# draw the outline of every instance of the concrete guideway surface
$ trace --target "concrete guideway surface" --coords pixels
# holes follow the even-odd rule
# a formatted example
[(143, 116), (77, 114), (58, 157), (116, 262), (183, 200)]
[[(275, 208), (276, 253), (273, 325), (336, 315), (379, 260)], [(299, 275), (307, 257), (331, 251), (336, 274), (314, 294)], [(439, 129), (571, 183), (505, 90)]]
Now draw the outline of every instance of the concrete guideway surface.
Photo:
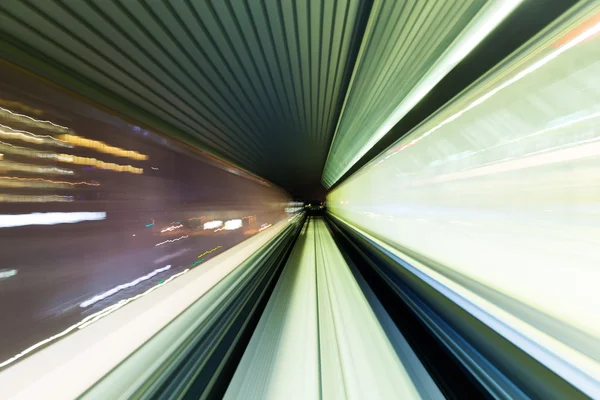
[(381, 308), (377, 309), (377, 316), (372, 306), (378, 300), (365, 297), (373, 293), (363, 290), (346, 262), (336, 245), (324, 221), (320, 218), (309, 218), (303, 230), (227, 391), (225, 399), (259, 398), (264, 399), (339, 399), (442, 398), (441, 394), (418, 359), (396, 351), (397, 347), (391, 342), (402, 336), (398, 331), (390, 336), (390, 327), (383, 328), (381, 324)]

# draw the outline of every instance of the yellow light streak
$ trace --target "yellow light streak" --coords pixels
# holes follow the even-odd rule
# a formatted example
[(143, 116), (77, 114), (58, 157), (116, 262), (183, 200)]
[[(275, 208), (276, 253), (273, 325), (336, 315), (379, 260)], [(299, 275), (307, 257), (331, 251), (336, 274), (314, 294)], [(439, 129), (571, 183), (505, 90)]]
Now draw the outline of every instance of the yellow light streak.
[(206, 251), (198, 256), (198, 258), (202, 258), (202, 257), (215, 251), (223, 247), (220, 245), (210, 250)]
[(142, 174), (144, 169), (134, 167), (130, 165), (121, 165), (113, 163), (104, 162), (93, 158), (74, 156), (66, 154), (56, 154), (55, 157), (58, 161), (74, 164), (92, 166), (118, 172), (128, 172), (136, 174)]
[(94, 158), (76, 156), (67, 154), (56, 153), (52, 152), (40, 151), (23, 147), (15, 146), (4, 142), (0, 142), (0, 149), (8, 153), (30, 157), (34, 157), (47, 159), (48, 158), (55, 159), (62, 162), (80, 165), (94, 166), (100, 168), (120, 172), (128, 172), (136, 174), (143, 174), (143, 169), (134, 167), (129, 165), (122, 165), (101, 161)]
[(44, 111), (29, 106), (24, 104), (17, 101), (6, 100), (4, 99), (0, 99), (0, 106), (2, 107), (6, 107), (14, 109), (19, 109), (30, 114), (41, 116), (39, 115), (43, 115)]
[(132, 150), (127, 150), (117, 147), (109, 145), (100, 141), (93, 140), (70, 134), (64, 134), (59, 137), (59, 139), (74, 145), (89, 148), (104, 153), (136, 160), (147, 160), (148, 156)]
[(73, 200), (72, 196), (48, 195), (22, 195), (0, 194), (0, 203), (35, 203), (58, 202), (72, 202)]
[(78, 182), (58, 181), (39, 178), (6, 177), (0, 176), (0, 187), (32, 187), (43, 188), (47, 187), (58, 188), (68, 188), (70, 189), (76, 186), (82, 185), (87, 186), (100, 186), (100, 183), (82, 181)]

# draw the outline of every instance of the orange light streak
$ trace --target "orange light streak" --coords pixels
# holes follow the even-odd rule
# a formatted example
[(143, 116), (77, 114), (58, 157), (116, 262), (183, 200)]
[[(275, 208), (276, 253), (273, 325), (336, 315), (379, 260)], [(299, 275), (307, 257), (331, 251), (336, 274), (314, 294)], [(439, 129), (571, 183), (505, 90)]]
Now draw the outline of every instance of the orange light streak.
[(124, 157), (136, 160), (147, 160), (148, 156), (135, 151), (122, 149), (121, 148), (109, 145), (100, 141), (93, 140), (70, 134), (64, 134), (59, 137), (62, 140), (71, 144), (96, 150), (100, 152), (117, 156)]
[[(600, 13), (596, 14), (578, 26), (568, 32), (563, 36), (551, 45), (556, 48), (561, 46), (569, 42), (573, 39), (578, 37), (581, 34), (591, 28), (595, 25), (600, 22)], [(598, 33), (584, 40), (584, 42), (589, 41), (598, 36)]]

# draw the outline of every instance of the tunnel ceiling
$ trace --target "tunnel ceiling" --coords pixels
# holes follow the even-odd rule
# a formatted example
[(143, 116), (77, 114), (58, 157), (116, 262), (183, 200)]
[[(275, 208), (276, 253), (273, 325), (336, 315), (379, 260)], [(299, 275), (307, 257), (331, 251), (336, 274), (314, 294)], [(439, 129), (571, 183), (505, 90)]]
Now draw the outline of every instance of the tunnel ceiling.
[(377, 138), (382, 124), (390, 124), (388, 117), (435, 66), (450, 45), (464, 40), (466, 29), (484, 21), (491, 15), (507, 15), (520, 1), (492, 2), (470, 1), (264, 0), (260, 1), (122, 0), (67, 1), (63, 0), (5, 0), (0, 3), (0, 38), (3, 57), (72, 90), (139, 123), (184, 140), (272, 181), (296, 195), (318, 185), (322, 178), (326, 186), (333, 184)]

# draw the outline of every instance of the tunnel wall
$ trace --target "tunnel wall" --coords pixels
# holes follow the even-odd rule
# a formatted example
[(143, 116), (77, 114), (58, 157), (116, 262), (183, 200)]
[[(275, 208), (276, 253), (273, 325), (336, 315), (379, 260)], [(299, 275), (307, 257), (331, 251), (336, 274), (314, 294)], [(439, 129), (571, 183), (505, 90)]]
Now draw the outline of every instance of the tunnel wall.
[(452, 285), (455, 289), (521, 332), (532, 342), (543, 343), (553, 355), (585, 376), (597, 374), (599, 368), (600, 300), (596, 293), (599, 278), (600, 196), (596, 179), (600, 171), (600, 80), (600, 64), (595, 56), (600, 50), (598, 7), (588, 3), (573, 10), (520, 49), (403, 138), (394, 144), (330, 193), (326, 199), (329, 212), (398, 252), (428, 274)]

